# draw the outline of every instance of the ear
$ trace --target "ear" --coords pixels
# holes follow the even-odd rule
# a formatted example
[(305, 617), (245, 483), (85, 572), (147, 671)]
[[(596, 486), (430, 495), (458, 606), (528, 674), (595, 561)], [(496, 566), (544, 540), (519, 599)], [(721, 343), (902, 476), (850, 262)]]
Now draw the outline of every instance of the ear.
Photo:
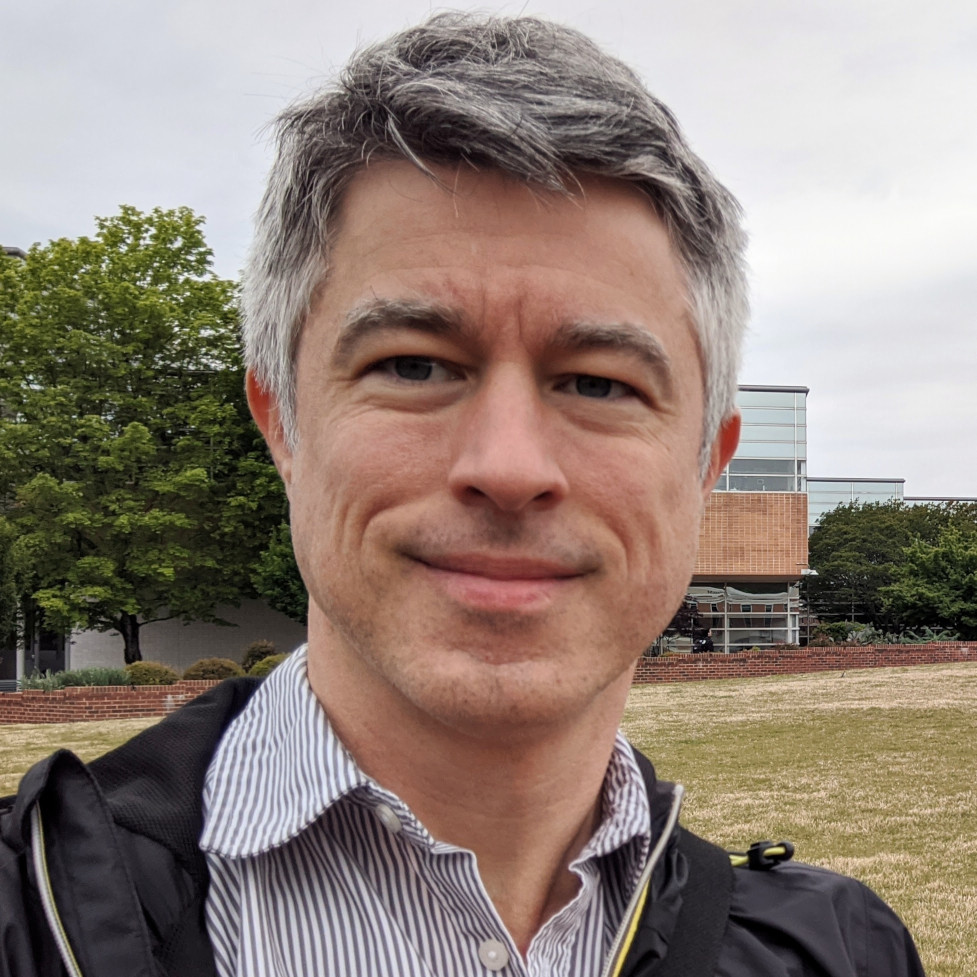
[(273, 459), (287, 490), (290, 486), (292, 458), (292, 452), (286, 442), (284, 430), (281, 421), (278, 402), (274, 395), (260, 384), (250, 368), (246, 373), (246, 394), (251, 413), (268, 446)]
[(739, 443), (741, 427), (741, 416), (739, 410), (733, 410), (722, 422), (711, 448), (709, 466), (702, 482), (703, 500), (707, 500), (723, 470), (733, 456)]

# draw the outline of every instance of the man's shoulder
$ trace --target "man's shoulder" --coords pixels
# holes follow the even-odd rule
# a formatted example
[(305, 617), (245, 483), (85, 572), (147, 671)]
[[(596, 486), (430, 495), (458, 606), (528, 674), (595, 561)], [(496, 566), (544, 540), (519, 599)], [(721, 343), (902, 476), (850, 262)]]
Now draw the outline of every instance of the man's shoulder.
[[(207, 872), (197, 845), (201, 822), (201, 787), (210, 759), (225, 729), (243, 708), (259, 684), (252, 678), (225, 681), (110, 753), (87, 765), (65, 749), (35, 764), (24, 777), (16, 795), (0, 800), (0, 937), (7, 957), (0, 956), (0, 975), (61, 973), (51, 936), (44, 928), (39, 892), (29, 866), (38, 859), (38, 824), (44, 823), (42, 851), (57, 850), (60, 857), (45, 864), (47, 888), (54, 903), (75, 907), (63, 920), (69, 942), (99, 959), (166, 959), (169, 973), (190, 972), (177, 963), (192, 960), (194, 973), (212, 973), (209, 945), (198, 920)], [(124, 939), (118, 926), (105, 928), (98, 920), (111, 917), (129, 920)], [(114, 972), (137, 972), (132, 969), (114, 967)]]
[(773, 969), (771, 973), (815, 973), (841, 977), (923, 977), (923, 972), (913, 940), (896, 912), (870, 888), (859, 880), (818, 866), (791, 861), (768, 870), (735, 869), (724, 956), (729, 959), (758, 960), (775, 957), (783, 970)]
[(210, 759), (226, 728), (241, 711), (260, 683), (256, 679), (244, 678), (225, 681), (110, 752), (85, 765), (67, 750), (60, 750), (34, 765), (24, 776), (16, 794), (0, 799), (0, 815), (4, 815), (4, 840), (11, 843), (11, 816), (29, 809), (44, 796), (58, 795), (61, 801), (70, 804), (72, 788), (80, 771), (91, 781), (117, 823), (137, 833), (147, 834), (172, 848), (190, 850), (195, 846), (199, 816), (201, 787)]

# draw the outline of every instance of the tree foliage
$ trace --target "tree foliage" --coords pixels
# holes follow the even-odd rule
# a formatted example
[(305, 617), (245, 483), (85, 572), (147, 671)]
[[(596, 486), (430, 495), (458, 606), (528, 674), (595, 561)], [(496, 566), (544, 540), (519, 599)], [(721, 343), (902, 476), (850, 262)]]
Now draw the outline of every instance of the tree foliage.
[(917, 628), (937, 625), (955, 631), (965, 640), (977, 639), (977, 527), (966, 528), (951, 524), (942, 530), (935, 544), (917, 539), (905, 550), (905, 561), (897, 570), (895, 582), (881, 590), (883, 599), (905, 626)]
[(265, 549), (258, 559), (252, 579), (256, 592), (274, 609), (303, 624), (307, 624), (308, 595), (293, 553), (289, 524), (283, 521), (273, 532)]
[(962, 531), (977, 524), (977, 506), (966, 503), (907, 505), (898, 500), (879, 503), (856, 503), (840, 506), (822, 517), (809, 538), (809, 562), (818, 575), (806, 579), (807, 596), (812, 608), (822, 621), (858, 621), (884, 632), (896, 632), (908, 627), (931, 626), (949, 627), (944, 618), (923, 619), (906, 617), (906, 605), (895, 602), (888, 589), (904, 578), (911, 564), (910, 550), (919, 545), (939, 546), (939, 540), (948, 527), (956, 527)]
[(15, 559), (15, 550), (16, 532), (7, 519), (0, 515), (0, 641), (14, 629), (20, 594), (19, 574)]
[(12, 559), (27, 571), (24, 587), (52, 627), (118, 630), (124, 637), (126, 662), (139, 660), (139, 627), (164, 618), (215, 620), (215, 608), (250, 593), (250, 567), (270, 526), (279, 522), (284, 501), (273, 469), (247, 412), (242, 392), (243, 370), (237, 346), (235, 284), (214, 276), (200, 218), (186, 208), (141, 213), (126, 206), (115, 217), (98, 220), (95, 237), (59, 240), (32, 248), (25, 262), (4, 261), (0, 268), (0, 506), (14, 532)]

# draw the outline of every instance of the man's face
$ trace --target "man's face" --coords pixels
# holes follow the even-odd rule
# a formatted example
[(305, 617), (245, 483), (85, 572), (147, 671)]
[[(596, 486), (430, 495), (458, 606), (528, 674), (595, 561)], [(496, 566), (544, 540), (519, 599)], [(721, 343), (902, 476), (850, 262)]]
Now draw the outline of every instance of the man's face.
[(584, 178), (580, 195), (570, 199), (534, 190), (493, 172), (438, 168), (447, 192), (406, 162), (383, 162), (361, 171), (346, 194), (326, 279), (304, 329), (296, 355), (297, 449), (289, 452), (275, 426), (262, 418), (261, 393), (252, 386), (252, 399), (288, 488), (295, 554), (310, 592), (310, 674), (328, 686), (330, 673), (381, 691), (385, 701), (459, 728), (547, 723), (568, 719), (627, 686), (633, 661), (670, 620), (691, 577), (703, 498), (735, 445), (736, 423), (726, 426), (713, 452), (713, 470), (703, 484), (697, 469), (703, 412), (703, 380), (681, 271), (662, 223), (641, 193), (621, 183)]

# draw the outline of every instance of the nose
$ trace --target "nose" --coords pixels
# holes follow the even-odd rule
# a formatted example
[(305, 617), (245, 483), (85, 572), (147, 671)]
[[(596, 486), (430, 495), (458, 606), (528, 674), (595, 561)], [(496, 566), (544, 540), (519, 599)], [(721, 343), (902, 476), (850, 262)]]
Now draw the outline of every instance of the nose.
[(466, 406), (464, 420), (457, 433), (458, 440), (449, 475), (451, 493), (467, 504), (487, 504), (503, 512), (516, 513), (531, 507), (550, 507), (566, 496), (569, 485), (559, 462), (552, 424), (548, 425), (544, 406), (534, 380), (514, 369), (485, 380)]

